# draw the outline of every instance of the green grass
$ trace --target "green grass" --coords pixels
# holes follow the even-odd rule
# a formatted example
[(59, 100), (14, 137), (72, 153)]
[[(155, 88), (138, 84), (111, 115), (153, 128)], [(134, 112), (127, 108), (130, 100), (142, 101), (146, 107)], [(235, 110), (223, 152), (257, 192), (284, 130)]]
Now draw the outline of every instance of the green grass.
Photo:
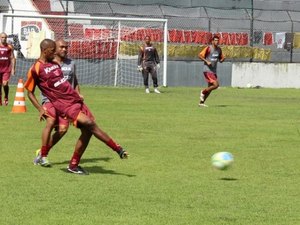
[[(83, 225), (222, 225), (240, 224), (245, 225), (291, 225), (300, 224), (300, 203), (299, 199), (300, 175), (299, 171), (300, 155), (300, 108), (299, 104), (300, 89), (248, 89), (220, 88), (213, 93), (207, 101), (208, 108), (198, 108), (199, 88), (163, 88), (163, 94), (145, 94), (143, 89), (126, 88), (82, 87), (82, 92), (88, 105), (97, 119), (97, 123), (108, 133), (128, 150), (131, 156), (129, 160), (121, 160), (104, 144), (93, 138), (80, 164), (90, 172), (90, 176), (79, 176), (65, 172), (80, 131), (71, 126), (65, 137), (52, 149), (49, 158), (53, 165), (52, 169), (32, 165), (35, 150), (40, 147), (40, 137), (44, 122), (38, 122), (38, 113), (26, 98), (27, 113), (21, 114), (10, 113), (12, 106), (0, 108), (0, 163), (1, 167), (0, 180), (0, 190), (1, 225), (67, 225), (72, 224)], [(212, 154), (219, 151), (228, 151), (234, 154), (235, 160), (233, 167), (226, 171), (217, 171), (211, 167), (210, 158)], [(14, 97), (15, 88), (11, 87), (11, 101)]]

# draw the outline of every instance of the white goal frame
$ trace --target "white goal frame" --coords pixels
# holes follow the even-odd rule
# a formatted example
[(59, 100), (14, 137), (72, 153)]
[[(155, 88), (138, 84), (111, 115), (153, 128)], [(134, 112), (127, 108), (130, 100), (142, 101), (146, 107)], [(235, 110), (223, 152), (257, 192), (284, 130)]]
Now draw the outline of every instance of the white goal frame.
[[(167, 60), (168, 52), (167, 54), (168, 36), (168, 19), (140, 18), (134, 18), (112, 17), (99, 17), (83, 16), (79, 16), (47, 15), (43, 15), (39, 14), (35, 15), (31, 14), (16, 14), (4, 13), (0, 15), (0, 30), (3, 31), (5, 30), (6, 24), (9, 21), (6, 19), (11, 18), (12, 20), (10, 21), (12, 28), (11, 33), (13, 33), (13, 22), (14, 24), (13, 18), (25, 18), (48, 19), (68, 19), (83, 20), (83, 21), (87, 20), (91, 20), (114, 21), (118, 21), (119, 27), (120, 27), (122, 21), (135, 22), (161, 22), (163, 25), (163, 60), (162, 58), (163, 66), (163, 86), (166, 87), (167, 85)], [(116, 62), (115, 79), (114, 86), (118, 85), (117, 84), (118, 69), (119, 55), (119, 48), (121, 40), (120, 33), (119, 31), (117, 42), (117, 55)]]

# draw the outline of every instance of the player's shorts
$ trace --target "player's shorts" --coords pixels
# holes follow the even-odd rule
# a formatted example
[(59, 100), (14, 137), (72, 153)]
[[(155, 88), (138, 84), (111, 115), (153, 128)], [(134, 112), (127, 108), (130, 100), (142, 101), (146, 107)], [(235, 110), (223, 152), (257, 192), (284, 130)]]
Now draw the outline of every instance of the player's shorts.
[(0, 84), (4, 83), (2, 82), (5, 81), (9, 81), (11, 76), (11, 73), (10, 72), (6, 72), (4, 73), (0, 73)]
[(144, 62), (142, 63), (143, 69), (143, 71), (147, 73), (151, 73), (151, 75), (155, 73), (156, 71), (156, 64), (154, 62), (150, 61), (148, 62)]
[(11, 76), (11, 73), (9, 72), (7, 73), (3, 73), (2, 81), (9, 81)]
[(62, 117), (58, 115), (58, 112), (57, 114), (56, 110), (51, 102), (47, 102), (43, 104), (44, 111), (45, 109), (47, 113), (47, 117), (48, 116), (56, 120), (55, 125), (55, 127), (62, 126), (64, 126), (68, 128), (69, 127), (69, 123), (68, 119)]
[(216, 74), (212, 72), (203, 72), (204, 76), (205, 79), (207, 83), (213, 83), (218, 80), (217, 74)]
[(83, 103), (77, 103), (70, 106), (65, 110), (65, 114), (68, 119), (73, 122), (74, 126), (78, 127), (77, 120), (78, 117), (80, 113), (81, 112), (87, 116), (92, 120), (94, 121), (95, 120), (93, 115), (87, 106)]

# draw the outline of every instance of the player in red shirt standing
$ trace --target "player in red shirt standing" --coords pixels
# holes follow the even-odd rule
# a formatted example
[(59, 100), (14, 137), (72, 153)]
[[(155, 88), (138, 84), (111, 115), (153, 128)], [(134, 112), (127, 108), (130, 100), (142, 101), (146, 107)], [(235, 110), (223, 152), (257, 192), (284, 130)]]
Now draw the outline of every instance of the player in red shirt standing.
[(206, 99), (207, 99), (211, 92), (219, 87), (219, 84), (217, 74), (217, 64), (218, 62), (222, 63), (225, 59), (221, 49), (218, 45), (219, 43), (219, 37), (217, 36), (213, 36), (211, 45), (207, 46), (199, 53), (198, 57), (202, 60), (204, 61), (203, 73), (206, 81), (207, 81), (208, 85), (208, 87), (201, 91), (200, 94), (200, 99), (199, 106), (202, 107), (208, 107), (204, 103)]
[(7, 34), (3, 32), (0, 35), (1, 42), (0, 43), (0, 105), (2, 105), (2, 86), (3, 84), (4, 94), (5, 94), (4, 99), (4, 105), (8, 105), (9, 85), (8, 85), (11, 75), (15, 75), (15, 71), (16, 59), (14, 55), (14, 50), (13, 46), (7, 43)]
[[(24, 86), (28, 91), (28, 96), (33, 105), (38, 109), (40, 119), (47, 115), (47, 111), (41, 106), (34, 93), (36, 85), (38, 86), (41, 92), (49, 99), (59, 116), (68, 118), (73, 124), (81, 130), (81, 134), (75, 146), (74, 152), (68, 167), (68, 171), (72, 173), (85, 175), (89, 173), (79, 166), (80, 160), (89, 142), (92, 135), (103, 142), (116, 152), (120, 157), (122, 159), (126, 158), (130, 155), (109, 136), (102, 130), (98, 126), (95, 122), (93, 115), (83, 101), (79, 94), (75, 91), (71, 85), (63, 75), (63, 73), (59, 64), (53, 61), (56, 45), (54, 41), (49, 39), (45, 39), (40, 43), (41, 54), (38, 60), (29, 70), (27, 76), (28, 78)], [(42, 138), (41, 156), (47, 155), (47, 143), (49, 143), (50, 133)]]

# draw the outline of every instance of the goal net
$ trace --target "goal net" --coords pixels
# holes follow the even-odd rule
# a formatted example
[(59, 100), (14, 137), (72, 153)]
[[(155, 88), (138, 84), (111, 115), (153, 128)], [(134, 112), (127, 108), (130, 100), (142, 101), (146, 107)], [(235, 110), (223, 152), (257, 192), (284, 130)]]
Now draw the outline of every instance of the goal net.
[[(166, 66), (167, 58), (167, 20), (162, 19), (132, 18), (93, 17), (81, 16), (25, 15), (10, 14), (3, 14), (1, 28), (9, 35), (16, 37), (19, 47), (15, 47), (17, 58), (17, 69), (16, 73), (24, 78), (28, 69), (31, 65), (39, 56), (40, 51), (39, 46), (40, 42), (45, 38), (49, 38), (54, 40), (63, 39), (69, 43), (68, 56), (75, 61), (76, 71), (80, 84), (92, 85), (115, 86), (129, 86), (136, 87), (143, 86), (143, 81), (141, 73), (137, 69), (137, 65), (139, 48), (144, 42), (145, 36), (150, 36), (152, 44), (157, 48), (161, 62), (161, 66), (158, 72), (158, 81), (160, 86), (167, 86)], [(16, 41), (12, 41), (13, 46), (17, 45)], [(153, 79), (149, 78), (150, 85)]]

